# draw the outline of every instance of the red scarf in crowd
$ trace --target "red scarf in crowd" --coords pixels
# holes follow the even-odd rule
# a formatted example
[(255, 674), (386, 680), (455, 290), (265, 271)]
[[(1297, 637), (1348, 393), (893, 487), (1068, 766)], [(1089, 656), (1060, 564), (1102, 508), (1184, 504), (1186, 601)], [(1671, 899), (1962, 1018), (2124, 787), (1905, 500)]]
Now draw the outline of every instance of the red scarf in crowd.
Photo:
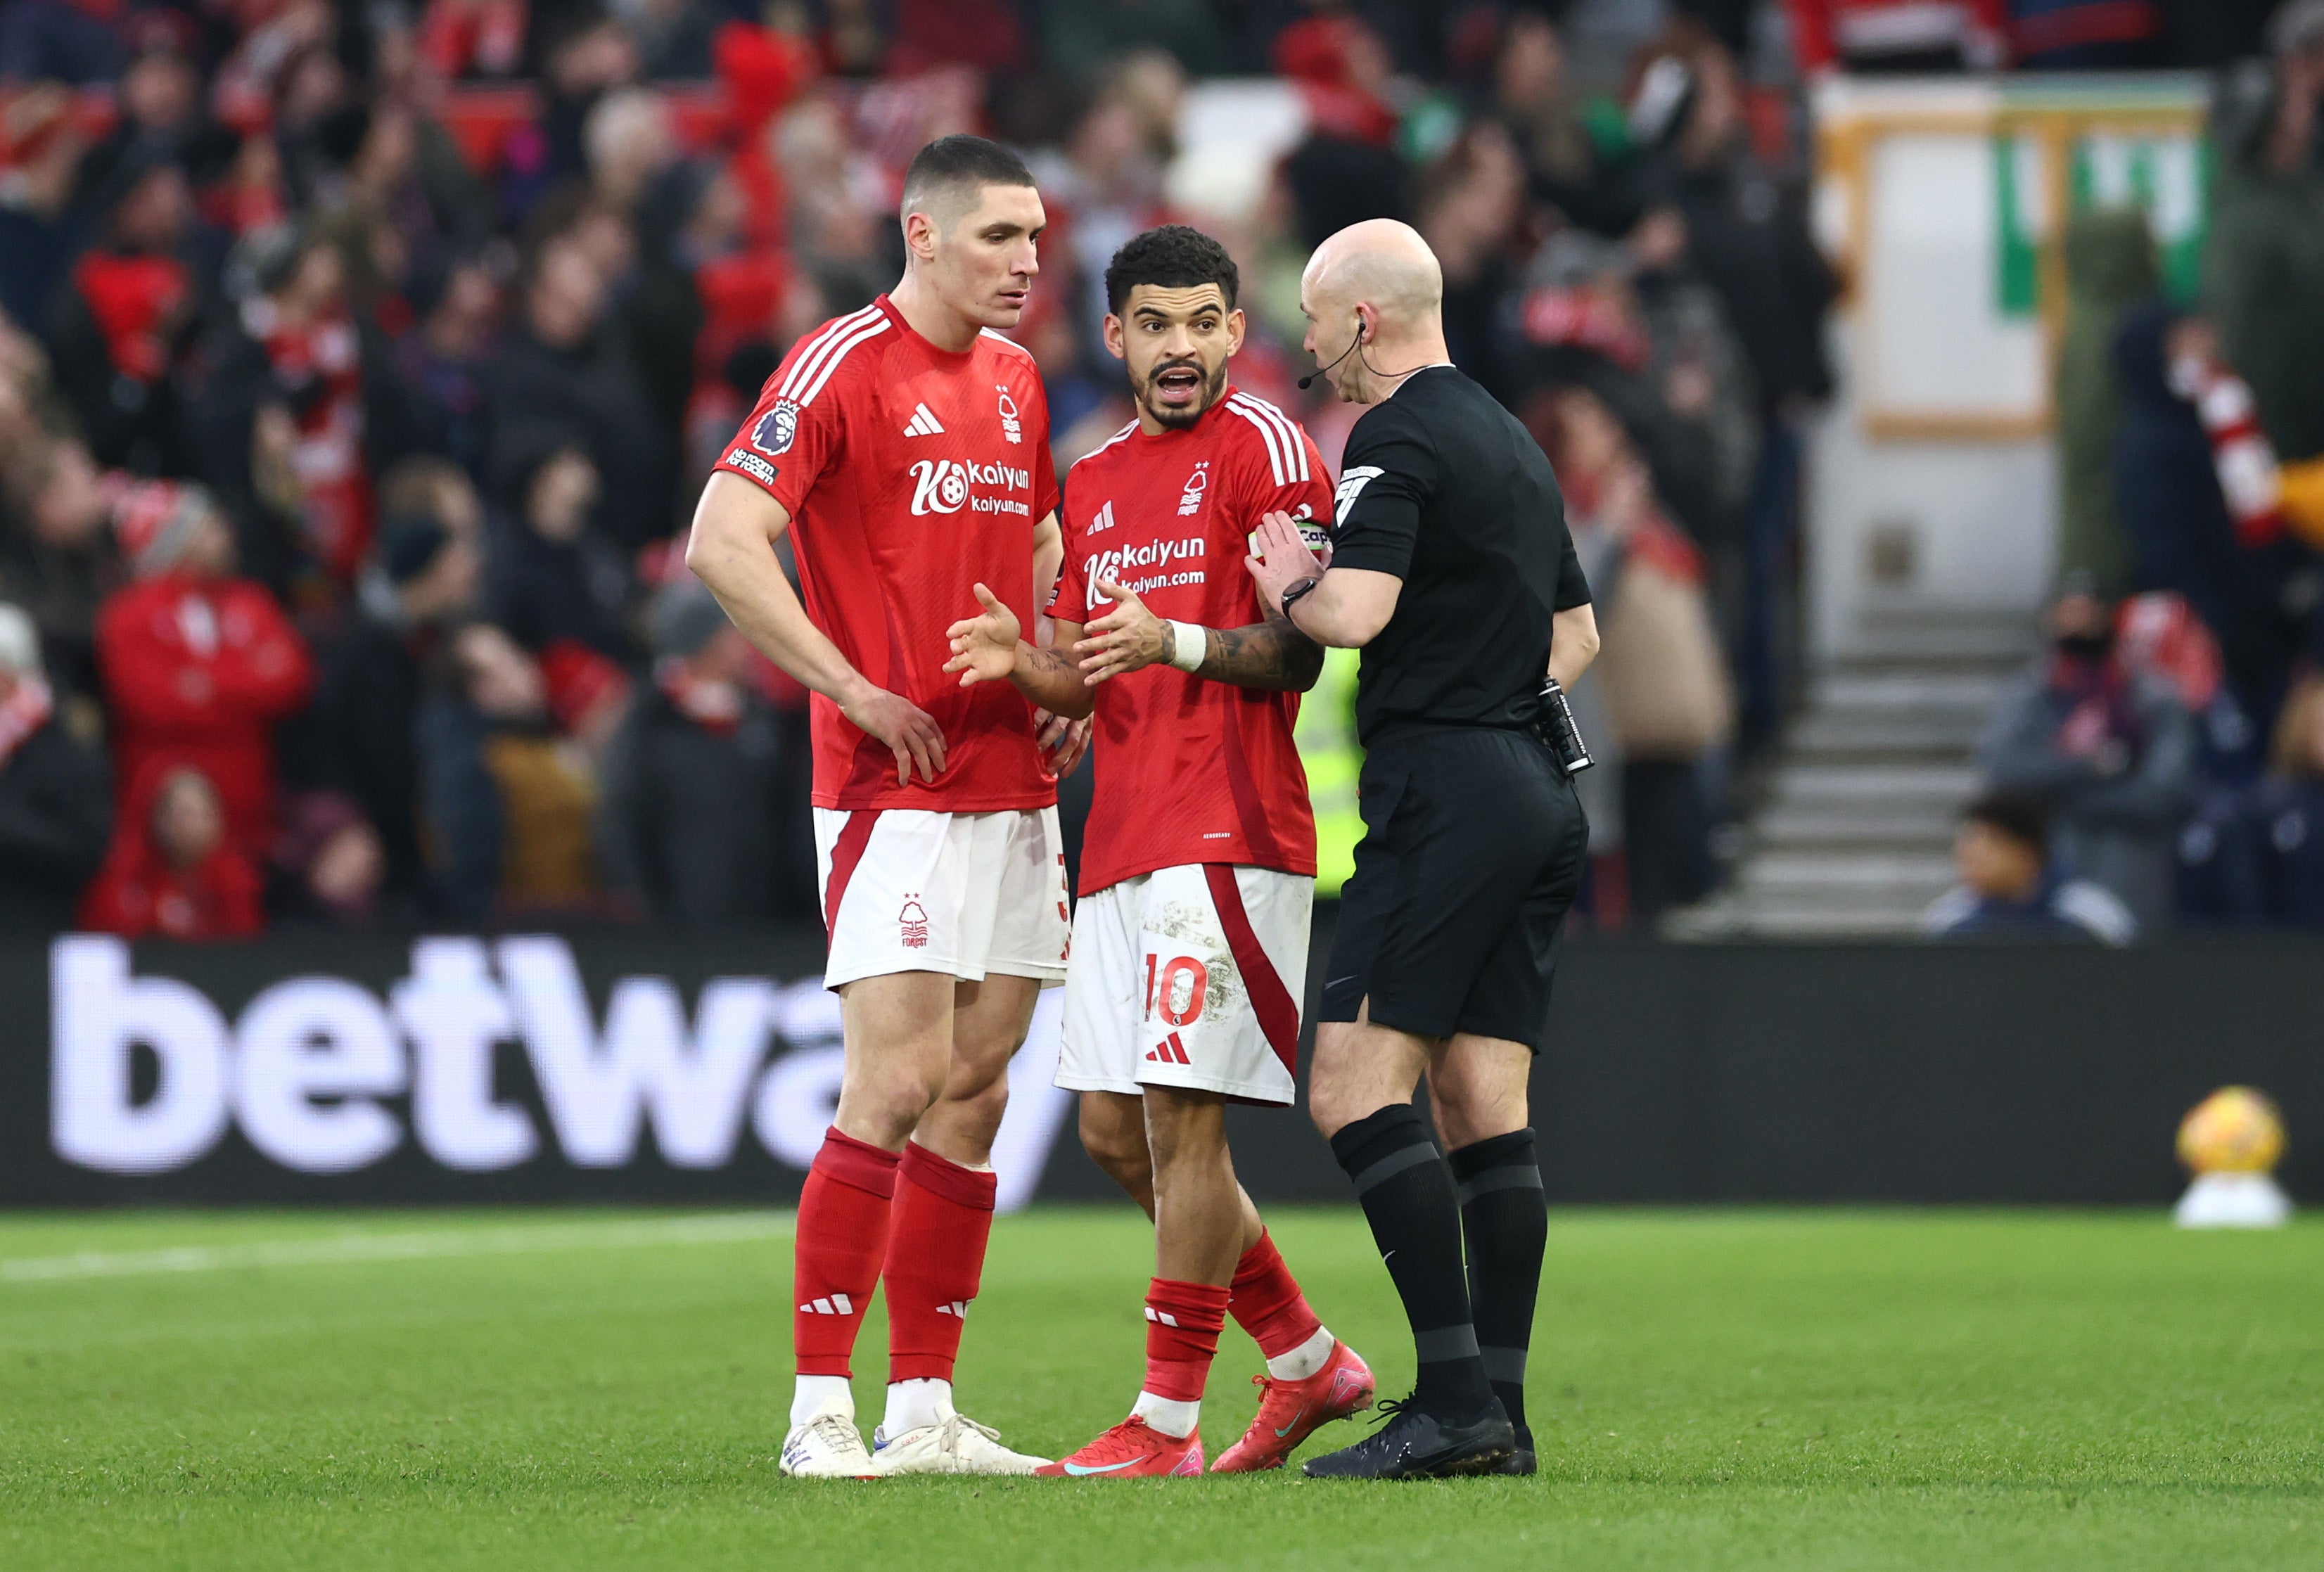
[(165, 328), (187, 297), (189, 273), (183, 264), (167, 256), (117, 254), (99, 250), (88, 253), (74, 265), (73, 280), (106, 341), (109, 359), (116, 372), (148, 384), (158, 381), (168, 369), (170, 354)]

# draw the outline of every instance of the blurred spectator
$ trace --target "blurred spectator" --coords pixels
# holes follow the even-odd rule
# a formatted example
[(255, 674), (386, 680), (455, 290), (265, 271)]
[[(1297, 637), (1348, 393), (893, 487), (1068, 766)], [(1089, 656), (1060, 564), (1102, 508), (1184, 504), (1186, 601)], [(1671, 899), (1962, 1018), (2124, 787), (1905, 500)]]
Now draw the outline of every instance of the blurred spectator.
[(730, 7), (702, 0), (612, 0), (611, 8), (628, 28), (639, 51), (641, 75), (649, 79), (698, 79), (713, 74), (712, 42), (719, 19), (729, 14)]
[(651, 404), (617, 336), (605, 329), (605, 282), (575, 243), (559, 239), (547, 244), (522, 287), (522, 318), (509, 336), (488, 382), (493, 480), (510, 500), (528, 461), (548, 445), (570, 445), (592, 455), (598, 465), (604, 490), (598, 512), (610, 538), (629, 547), (668, 535), (675, 523), (675, 455), (651, 412)]
[(160, 787), (159, 766), (185, 764), (198, 771), (220, 803), (230, 848), (254, 860), (264, 857), (273, 841), (276, 778), (272, 726), (305, 703), (314, 680), (307, 646), (262, 585), (235, 576), (235, 545), (229, 527), (200, 487), (156, 481), (141, 485), (124, 505), (116, 522), (122, 546), (137, 581), (107, 600), (98, 615), (96, 657), (114, 720), (115, 778), (121, 790), (124, 832), (134, 832)]
[(516, 74), (523, 65), (528, 12), (527, 0), (427, 0), (416, 39), (418, 50), (432, 69), (446, 78), (508, 77)]
[(663, 588), (653, 603), (654, 683), (638, 691), (606, 757), (596, 818), (596, 849), (609, 891), (639, 914), (656, 921), (694, 926), (767, 919), (774, 885), (778, 832), (783, 823), (777, 718), (747, 681), (754, 653), (708, 593), (689, 579)]
[(512, 481), (519, 510), (515, 520), (499, 525), (491, 533), (484, 606), (486, 615), (526, 648), (540, 651), (561, 640), (576, 640), (617, 660), (631, 658), (635, 649), (623, 617), (634, 585), (628, 564), (591, 522), (601, 492), (597, 467), (579, 447), (559, 443), (520, 460)]
[(125, 477), (115, 477), (109, 489), (83, 445), (71, 438), (48, 438), (29, 446), (7, 467), (8, 528), (0, 534), (0, 592), (34, 619), (50, 673), (60, 698), (96, 697), (99, 690), (95, 662), (95, 632), (99, 606), (125, 582), (126, 573), (114, 543), (112, 523), (115, 495), (128, 486)]
[(380, 533), (378, 555), (388, 592), (384, 607), (364, 609), (317, 650), (319, 676), (314, 703), (285, 739), (285, 768), (302, 786), (335, 790), (352, 798), (381, 844), (386, 896), (399, 903), (424, 903), (429, 890), (417, 824), (421, 780), (414, 744), (423, 693), (423, 669), (442, 643), (447, 625), (474, 612), (482, 567), (474, 531), (446, 524), (443, 505), (392, 476), (382, 488), (393, 508)]
[(486, 473), (486, 381), (502, 296), (492, 269), (479, 253), (458, 256), (440, 269), (422, 264), (406, 295), (415, 320), (395, 345), (394, 359), (409, 400), (414, 444), (423, 450), (447, 456), (480, 480)]
[(1705, 788), (1704, 766), (1732, 738), (1733, 697), (1709, 611), (1702, 556), (1658, 509), (1646, 473), (1602, 400), (1577, 387), (1555, 394), (1547, 417), (1548, 433), (1578, 549), (1595, 564), (1590, 584), (1600, 614), (1602, 651), (1591, 674), (1619, 759), (1620, 814), (1628, 877), (1627, 908), (1638, 920), (1648, 924), (1665, 910), (1700, 899), (1714, 884), (1709, 843), (1712, 808)]
[(2240, 545), (2224, 498), (2213, 448), (2190, 397), (2199, 370), (2215, 357), (2217, 336), (2203, 318), (2179, 317), (2165, 302), (2153, 301), (2126, 312), (2112, 349), (2124, 411), (2112, 457), (2113, 500), (2131, 555), (2134, 583), (2143, 589), (2176, 592), (2218, 638), (2227, 675), (2245, 712), (2263, 730), (2270, 724), (2296, 659), (2315, 648), (2318, 574), (2311, 555), (2287, 540), (2256, 550)]
[(2059, 350), (2054, 394), (2060, 463), (2060, 564), (2063, 571), (2087, 573), (2106, 595), (2122, 594), (2131, 587), (2132, 555), (2115, 506), (2114, 455), (2123, 423), (2123, 400), (2112, 351), (2125, 312), (2153, 297), (2161, 285), (2155, 250), (2144, 214), (2132, 209), (2081, 211), (2069, 220), (2063, 244), (2068, 293), (2065, 327)]
[(2220, 80), (2213, 106), (2213, 141), (2219, 152), (2202, 264), (2203, 308), (2217, 328), (2221, 356), (2250, 384), (2260, 423), (2280, 459), (2299, 460), (2324, 455), (2324, 382), (2314, 372), (2324, 360), (2324, 171), (2317, 162), (2318, 104), (2324, 88), (2324, 5), (2301, 0), (2279, 12), (2271, 34), (2277, 53), (2271, 68), (2253, 61)]
[(274, 848), (272, 864), (277, 881), (269, 904), (278, 918), (346, 925), (366, 923), (375, 916), (384, 878), (384, 855), (378, 835), (352, 799), (340, 793), (323, 791), (294, 795), (285, 802), (284, 829)]
[(71, 95), (54, 82), (43, 82), (11, 95), (0, 108), (0, 145), (9, 150), (12, 162), (0, 172), (0, 308), (17, 323), (40, 324), (66, 261), (72, 231), (68, 210), (88, 143), (77, 123)]
[(44, 332), (57, 383), (99, 464), (143, 474), (187, 474), (194, 466), (172, 375), (198, 317), (204, 283), (190, 262), (192, 213), (186, 173), (177, 163), (134, 146), (123, 148), (108, 167), (89, 160), (82, 170), (97, 242), (71, 263), (49, 308)]
[(1567, 78), (1565, 46), (1549, 17), (1529, 8), (1508, 14), (1492, 70), (1492, 113), (1507, 126), (1524, 159), (1531, 194), (1550, 205), (1574, 225), (1605, 234), (1627, 234), (1637, 218), (1637, 197), (1618, 169), (1621, 127), (1593, 121)]
[(2257, 795), (2255, 817), (2262, 837), (2265, 913), (2275, 920), (2324, 927), (2324, 676), (2310, 676), (2299, 685), (2285, 703), (2274, 737), (2270, 777)]
[(1173, 56), (1190, 76), (1215, 75), (1227, 63), (1231, 41), (1213, 6), (1178, 4), (1174, 0), (1116, 0), (1107, 5), (1050, 4), (1041, 6), (1043, 54), (1051, 66), (1066, 75), (1084, 81), (1094, 79), (1109, 64), (1140, 49), (1157, 49)]
[(79, 925), (88, 930), (135, 938), (155, 937), (198, 942), (254, 936), (263, 928), (262, 881), (253, 860), (227, 832), (226, 812), (215, 786), (199, 769), (155, 758), (134, 777), (105, 865), (80, 904)]
[(551, 716), (551, 692), (540, 665), (496, 626), (472, 622), (451, 635), (440, 654), (433, 694), (423, 703), (419, 722), (423, 822), (431, 833), (438, 894), (445, 910), (462, 923), (480, 923), (489, 915), (585, 911), (597, 889), (590, 827), (595, 802), (594, 769), (585, 750), (558, 735)]
[(2048, 852), (2048, 805), (2042, 797), (2025, 793), (1993, 792), (1969, 804), (1954, 844), (1954, 860), (1961, 883), (1934, 902), (1922, 918), (1922, 931), (1933, 937), (1958, 938), (2052, 935), (2093, 939), (2107, 944), (2126, 944), (2137, 936), (2137, 923), (2125, 905), (2102, 885), (2070, 877)]
[(1305, 18), (1278, 34), (1272, 54), (1277, 69), (1299, 86), (1308, 115), (1308, 134), (1285, 161), (1284, 174), (1297, 210), (1301, 240), (1310, 250), (1339, 229), (1370, 217), (1405, 217), (1408, 205), (1408, 173), (1391, 144), (1399, 123), (1387, 98), (1392, 65), (1377, 34), (1358, 17), (1342, 13)]
[(537, 0), (533, 10), (534, 32), (544, 40), (539, 84), (542, 98), (541, 131), (546, 145), (545, 181), (551, 184), (587, 174), (586, 132), (591, 112), (609, 92), (636, 81), (641, 64), (635, 41), (622, 23), (590, 3), (558, 5)]
[(653, 184), (678, 158), (678, 148), (668, 103), (660, 93), (648, 88), (627, 88), (604, 95), (590, 110), (584, 133), (590, 188), (597, 197), (624, 215), (636, 217), (641, 199)]
[[(1824, 347), (1823, 320), (1838, 292), (1838, 281), (1811, 237), (1804, 186), (1765, 168), (1753, 150), (1743, 115), (1742, 87), (1733, 57), (1701, 25), (1683, 19), (1641, 57), (1629, 102), (1631, 133), (1650, 150), (1646, 180), (1654, 205), (1668, 207), (1683, 223), (1684, 264), (1716, 293), (1748, 363), (1761, 418), (1757, 465), (1742, 513), (1741, 616), (1735, 646), (1745, 742), (1754, 748), (1771, 738), (1785, 700), (1784, 652), (1794, 591), (1802, 461), (1799, 430), (1812, 407), (1830, 395), (1832, 382)], [(1665, 253), (1677, 250), (1665, 226), (1661, 236), (1644, 227), (1634, 238), (1650, 268), (1665, 266)]]
[(212, 482), (252, 518), (270, 512), (280, 520), (276, 532), (244, 531), (243, 556), (254, 575), (281, 588), (297, 575), (290, 560), (309, 563), (339, 589), (352, 584), (369, 547), (373, 527), (372, 473), (408, 451), (410, 423), (402, 386), (375, 327), (349, 309), (343, 254), (317, 225), (275, 230), (254, 234), (237, 251), (237, 270), (247, 273), (247, 290), (215, 349), (217, 370), (205, 387), (201, 417)]
[(110, 827), (110, 786), (103, 751), (77, 735), (57, 712), (41, 666), (38, 636), (32, 619), (15, 606), (0, 603), (0, 931), (14, 938), (42, 938), (70, 925), (82, 890), (104, 860)]
[(1507, 130), (1488, 120), (1469, 129), (1420, 177), (1415, 222), (1438, 259), (1443, 276), (1443, 312), (1448, 348), (1456, 364), (1507, 401), (1514, 395), (1502, 342), (1503, 304), (1511, 288), (1510, 260), (1527, 218), (1525, 169)]
[(2114, 613), (2087, 581), (2070, 581), (2048, 612), (2053, 648), (2006, 690), (1979, 746), (1978, 759), (1990, 788), (2036, 794), (2056, 811), (2057, 853), (2071, 874), (2098, 881), (2119, 897), (2147, 933), (2168, 925), (2178, 831), (2190, 805), (2197, 736), (2187, 711), (2169, 686), (2133, 672), (2116, 650)]

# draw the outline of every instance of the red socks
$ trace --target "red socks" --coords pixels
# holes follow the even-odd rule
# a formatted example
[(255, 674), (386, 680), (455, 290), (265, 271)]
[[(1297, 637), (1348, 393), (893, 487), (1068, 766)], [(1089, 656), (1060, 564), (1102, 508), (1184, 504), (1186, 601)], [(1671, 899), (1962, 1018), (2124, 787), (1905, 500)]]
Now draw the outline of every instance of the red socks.
[(899, 1158), (881, 1149), (848, 1136), (832, 1127), (811, 1165), (798, 1207), (795, 1241), (795, 1345), (798, 1374), (848, 1377), (850, 1356), (861, 1322), (879, 1278), (889, 1239)]
[(1263, 1231), (1260, 1239), (1240, 1256), (1232, 1280), (1229, 1307), (1237, 1323), (1258, 1343), (1265, 1357), (1277, 1358), (1304, 1345), (1322, 1326), (1268, 1234)]
[(968, 1307), (977, 1295), (995, 1203), (997, 1175), (966, 1169), (914, 1144), (908, 1144), (899, 1167), (892, 1228), (888, 1233), (884, 1276), (890, 1320), (890, 1383), (917, 1379), (951, 1379)]
[(1147, 1371), (1142, 1391), (1171, 1402), (1199, 1402), (1228, 1309), (1230, 1290), (1220, 1286), (1155, 1278), (1150, 1281), (1145, 1312), (1148, 1324)]

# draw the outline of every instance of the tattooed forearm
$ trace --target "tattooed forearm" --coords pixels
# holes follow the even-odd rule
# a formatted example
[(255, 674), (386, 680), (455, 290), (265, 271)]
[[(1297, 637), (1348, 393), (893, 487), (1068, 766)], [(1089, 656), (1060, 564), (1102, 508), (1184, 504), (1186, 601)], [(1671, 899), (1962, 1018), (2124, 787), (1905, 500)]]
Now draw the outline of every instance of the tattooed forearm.
[(1018, 658), (1019, 670), (1029, 673), (1073, 672), (1076, 669), (1066, 653), (1056, 648), (1035, 647), (1028, 644), (1019, 648)]
[(1280, 611), (1270, 608), (1262, 622), (1231, 630), (1207, 629), (1207, 649), (1196, 674), (1207, 679), (1250, 688), (1303, 692), (1312, 687), (1321, 672), (1324, 657), (1323, 649), (1297, 630)]

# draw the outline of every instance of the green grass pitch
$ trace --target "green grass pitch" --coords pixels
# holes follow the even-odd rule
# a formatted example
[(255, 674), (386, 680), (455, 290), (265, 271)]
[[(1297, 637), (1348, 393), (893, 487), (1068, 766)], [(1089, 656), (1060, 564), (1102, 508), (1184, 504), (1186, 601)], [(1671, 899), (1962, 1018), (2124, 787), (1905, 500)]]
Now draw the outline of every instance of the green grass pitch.
[[(1530, 1393), (1544, 1469), (1538, 1478), (1370, 1486), (1272, 1476), (1184, 1481), (945, 1480), (801, 1485), (776, 1471), (788, 1388), (788, 1224), (777, 1214), (536, 1213), (182, 1214), (0, 1218), (0, 1568), (541, 1567), (984, 1568), (1832, 1567), (2228, 1568), (2324, 1565), (2324, 1226), (2258, 1236), (2182, 1235), (2147, 1215), (1812, 1212), (1554, 1213)], [(964, 1405), (1023, 1448), (1068, 1449), (1120, 1415), (1138, 1384), (1148, 1239), (1127, 1209), (1044, 1211), (1001, 1220), (961, 1369)], [(1323, 1316), (1370, 1357), (1390, 1395), (1410, 1380), (1410, 1349), (1360, 1218), (1351, 1211), (1281, 1211), (1273, 1226)], [(1257, 1350), (1231, 1327), (1212, 1381), (1204, 1429), (1213, 1457), (1250, 1419)], [(885, 1330), (875, 1310), (857, 1366), (860, 1407), (877, 1417)]]

